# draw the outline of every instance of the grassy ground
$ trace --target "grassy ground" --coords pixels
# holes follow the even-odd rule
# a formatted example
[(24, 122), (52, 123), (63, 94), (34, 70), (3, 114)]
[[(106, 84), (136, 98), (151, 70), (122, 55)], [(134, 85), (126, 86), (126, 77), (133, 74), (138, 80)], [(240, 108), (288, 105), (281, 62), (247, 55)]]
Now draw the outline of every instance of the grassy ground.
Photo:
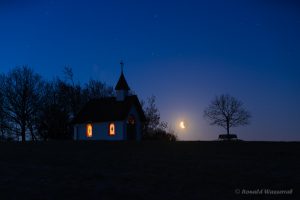
[[(117, 143), (95, 142), (89, 143), (61, 142), (49, 142), (32, 144), (0, 143), (0, 199), (145, 199), (227, 199), (300, 199), (299, 191), (300, 181), (300, 143), (280, 143), (246, 142), (230, 143), (208, 142), (187, 142), (169, 143), (153, 142), (131, 143)], [(272, 189), (280, 190), (287, 189), (294, 189), (294, 195), (267, 196), (263, 195), (235, 195), (236, 188), (241, 190)]]

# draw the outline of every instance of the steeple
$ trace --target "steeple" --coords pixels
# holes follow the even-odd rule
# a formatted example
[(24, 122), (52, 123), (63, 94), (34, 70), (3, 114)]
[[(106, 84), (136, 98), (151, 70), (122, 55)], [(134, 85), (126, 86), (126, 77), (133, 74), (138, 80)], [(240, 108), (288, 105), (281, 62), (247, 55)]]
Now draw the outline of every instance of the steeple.
[(121, 70), (121, 74), (118, 82), (115, 88), (115, 89), (117, 93), (117, 101), (124, 101), (127, 96), (128, 96), (128, 92), (130, 89), (127, 82), (123, 71), (124, 65), (123, 61), (120, 62)]
[(120, 64), (121, 68), (121, 72), (123, 75), (124, 62), (121, 60)]

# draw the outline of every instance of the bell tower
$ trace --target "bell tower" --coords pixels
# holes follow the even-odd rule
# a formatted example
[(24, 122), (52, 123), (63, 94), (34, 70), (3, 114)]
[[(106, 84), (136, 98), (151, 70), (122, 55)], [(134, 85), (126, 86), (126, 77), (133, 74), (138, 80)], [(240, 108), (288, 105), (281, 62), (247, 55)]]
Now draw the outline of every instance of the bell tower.
[(122, 60), (120, 63), (121, 69), (121, 74), (118, 82), (115, 88), (116, 92), (116, 97), (117, 101), (124, 101), (126, 97), (127, 97), (130, 90), (130, 89), (124, 75), (123, 68), (124, 68), (124, 64)]

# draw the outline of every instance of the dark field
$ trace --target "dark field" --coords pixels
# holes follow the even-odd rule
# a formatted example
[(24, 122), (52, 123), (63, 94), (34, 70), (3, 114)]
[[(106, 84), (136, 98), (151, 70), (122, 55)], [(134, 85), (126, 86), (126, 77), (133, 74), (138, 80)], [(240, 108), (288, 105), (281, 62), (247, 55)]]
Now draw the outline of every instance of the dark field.
[[(280, 143), (246, 142), (229, 143), (207, 142), (190, 142), (168, 143), (153, 142), (131, 143), (114, 143), (98, 142), (86, 143), (64, 142), (50, 142), (33, 144), (0, 143), (0, 199), (112, 199), (197, 199), (300, 199), (299, 191), (300, 183), (300, 143)], [(286, 190), (293, 189), (293, 195), (235, 195), (236, 189), (242, 189), (252, 190), (263, 189)]]

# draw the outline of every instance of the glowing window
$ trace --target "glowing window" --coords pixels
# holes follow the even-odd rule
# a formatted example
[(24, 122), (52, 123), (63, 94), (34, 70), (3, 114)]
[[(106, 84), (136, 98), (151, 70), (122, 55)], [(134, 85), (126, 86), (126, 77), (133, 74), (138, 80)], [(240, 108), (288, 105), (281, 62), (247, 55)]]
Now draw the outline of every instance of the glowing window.
[(110, 136), (114, 136), (116, 134), (115, 129), (115, 124), (114, 123), (110, 123), (109, 126), (109, 134)]
[(92, 124), (87, 124), (86, 129), (86, 136), (89, 138), (91, 138), (93, 134), (93, 130), (91, 129), (93, 129)]

